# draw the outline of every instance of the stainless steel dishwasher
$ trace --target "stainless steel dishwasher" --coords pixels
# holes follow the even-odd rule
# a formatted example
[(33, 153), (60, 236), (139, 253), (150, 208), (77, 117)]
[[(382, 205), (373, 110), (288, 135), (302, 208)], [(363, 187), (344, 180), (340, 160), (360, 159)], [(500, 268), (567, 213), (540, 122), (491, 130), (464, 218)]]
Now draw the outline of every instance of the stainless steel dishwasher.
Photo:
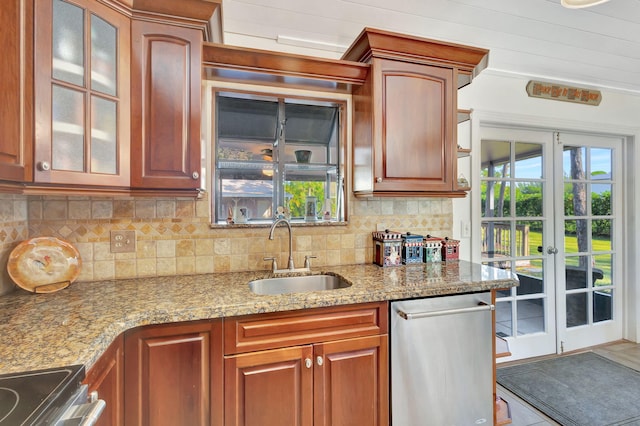
[(391, 417), (393, 426), (442, 426), (491, 425), (493, 421), (493, 386), (492, 327), (491, 312), (493, 308), (489, 292), (478, 293), (391, 302)]

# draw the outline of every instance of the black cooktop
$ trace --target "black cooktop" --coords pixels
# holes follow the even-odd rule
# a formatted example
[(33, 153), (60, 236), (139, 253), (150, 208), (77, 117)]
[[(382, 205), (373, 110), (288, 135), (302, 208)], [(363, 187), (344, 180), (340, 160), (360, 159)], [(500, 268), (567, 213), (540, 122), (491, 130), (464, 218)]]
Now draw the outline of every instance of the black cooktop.
[(0, 375), (0, 426), (44, 425), (48, 424), (50, 414), (64, 405), (79, 387), (85, 373), (83, 364), (74, 366)]

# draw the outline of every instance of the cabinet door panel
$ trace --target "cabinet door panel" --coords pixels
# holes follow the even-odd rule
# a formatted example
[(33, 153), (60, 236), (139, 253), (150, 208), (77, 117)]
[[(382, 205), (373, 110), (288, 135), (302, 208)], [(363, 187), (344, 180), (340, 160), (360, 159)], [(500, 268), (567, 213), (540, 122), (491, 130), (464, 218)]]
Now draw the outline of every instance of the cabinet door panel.
[(0, 44), (3, 48), (0, 64), (0, 91), (2, 95), (2, 107), (0, 111), (0, 179), (22, 182), (31, 180), (32, 127), (33, 43), (33, 2), (28, 0), (3, 0), (0, 10)]
[[(127, 187), (130, 183), (130, 18), (101, 3), (85, 0), (47, 0), (35, 2), (35, 43), (34, 76), (35, 119), (34, 182), (41, 183)], [(95, 41), (96, 31), (101, 41)]]
[(455, 169), (453, 113), (455, 106), (452, 83), (453, 73), (451, 69), (394, 61), (382, 61), (377, 65), (381, 68), (376, 86), (379, 91), (378, 98), (382, 100), (378, 105), (382, 119), (377, 125), (381, 127), (377, 133), (381, 136), (374, 141), (378, 146), (375, 150), (381, 154), (376, 158), (375, 171), (375, 191), (452, 191)]
[(305, 364), (307, 359), (311, 362), (312, 346), (293, 347), (225, 357), (225, 426), (255, 426), (272, 425), (311, 426), (313, 422), (313, 367)]
[(319, 344), (314, 346), (315, 365), (314, 380), (314, 426), (358, 425), (363, 426), (372, 426), (389, 425), (388, 400), (387, 335), (379, 335)]
[(99, 398), (105, 401), (106, 406), (95, 426), (120, 426), (124, 424), (124, 378), (123, 337), (121, 335), (114, 341), (92, 368), (88, 371), (84, 382), (88, 384), (89, 388), (89, 392), (97, 391)]
[(125, 409), (126, 423), (134, 425), (199, 425), (220, 424), (221, 420), (222, 376), (222, 360), (221, 321), (198, 323), (146, 327), (126, 334), (125, 341), (125, 386), (126, 392)]
[(196, 30), (134, 20), (132, 24), (133, 44), (132, 95), (132, 186), (140, 188), (200, 188), (200, 179), (193, 174), (200, 174), (200, 134), (201, 64), (202, 33)]

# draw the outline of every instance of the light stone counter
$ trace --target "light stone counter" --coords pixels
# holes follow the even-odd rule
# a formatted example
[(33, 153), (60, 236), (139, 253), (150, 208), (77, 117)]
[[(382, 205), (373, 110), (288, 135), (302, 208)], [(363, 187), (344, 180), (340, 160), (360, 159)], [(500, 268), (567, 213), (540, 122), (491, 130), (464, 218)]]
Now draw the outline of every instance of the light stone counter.
[(273, 296), (256, 295), (250, 291), (247, 284), (250, 280), (270, 276), (267, 271), (146, 278), (78, 283), (56, 293), (33, 295), (21, 289), (0, 298), (0, 374), (80, 364), (89, 369), (118, 334), (141, 325), (215, 318), (258, 313), (313, 308), (375, 301), (436, 296), (511, 287), (517, 284), (517, 277), (506, 271), (461, 261), (438, 264), (423, 264), (389, 268), (382, 268), (374, 264), (313, 268), (313, 273), (336, 273), (353, 284), (349, 288), (319, 292), (298, 293)]

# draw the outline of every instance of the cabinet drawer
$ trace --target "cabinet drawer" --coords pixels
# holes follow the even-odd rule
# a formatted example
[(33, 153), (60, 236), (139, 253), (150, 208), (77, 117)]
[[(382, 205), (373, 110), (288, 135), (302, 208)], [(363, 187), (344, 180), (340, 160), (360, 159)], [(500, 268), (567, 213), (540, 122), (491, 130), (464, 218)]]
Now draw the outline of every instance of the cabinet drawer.
[(332, 340), (371, 335), (386, 334), (388, 327), (388, 314), (386, 302), (372, 303), (325, 308), (320, 308), (301, 311), (260, 314), (224, 319), (224, 348), (225, 354), (239, 353), (311, 343), (318, 343)]

